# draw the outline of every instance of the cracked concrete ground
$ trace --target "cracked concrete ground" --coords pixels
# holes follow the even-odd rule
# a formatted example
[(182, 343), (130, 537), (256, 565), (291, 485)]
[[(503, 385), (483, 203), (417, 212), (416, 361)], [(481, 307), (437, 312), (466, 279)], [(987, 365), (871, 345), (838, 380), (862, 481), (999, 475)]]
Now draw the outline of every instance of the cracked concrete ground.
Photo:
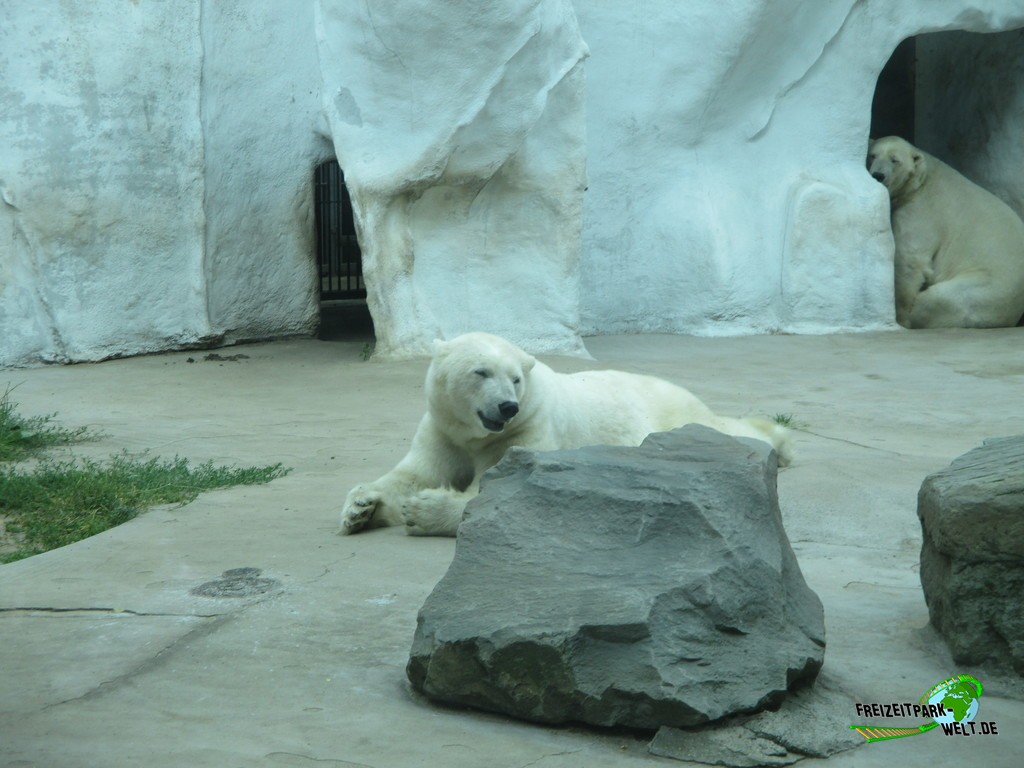
[[(635, 735), (533, 726), (499, 717), (436, 707), (411, 694), (403, 674), (418, 609), (451, 560), (454, 540), (409, 538), (396, 529), (336, 537), (338, 505), (351, 484), (378, 477), (403, 455), (421, 413), (424, 362), (361, 362), (362, 343), (303, 340), (239, 347), (248, 359), (204, 361), (201, 353), (178, 353), (87, 365), (0, 371), (0, 384), (20, 385), (13, 396), (25, 415), (57, 412), (64, 426), (93, 425), (107, 437), (73, 450), (100, 457), (123, 449), (238, 464), (286, 463), (294, 472), (267, 485), (207, 493), (186, 507), (158, 508), (99, 537), (0, 568), (0, 766), (197, 768), (349, 766), (487, 768), (682, 765), (646, 754), (646, 739)], [(614, 367), (660, 375), (686, 385), (723, 414), (793, 414), (803, 425), (795, 465), (779, 475), (783, 517), (806, 578), (825, 603), (828, 643), (825, 670), (849, 693), (863, 702), (913, 702), (934, 683), (955, 672), (973, 672), (986, 684), (979, 719), (997, 722), (998, 737), (946, 737), (940, 733), (864, 746), (825, 761), (831, 766), (1018, 765), (1024, 742), (1024, 704), (1013, 680), (954, 664), (929, 626), (917, 571), (921, 535), (914, 504), (922, 479), (988, 437), (1024, 433), (1024, 328), (987, 331), (922, 331), (812, 337), (779, 336), (722, 339), (658, 336), (607, 337), (587, 341), (596, 361), (546, 359), (559, 370)], [(261, 593), (207, 598), (192, 591), (241, 567), (279, 584)]]

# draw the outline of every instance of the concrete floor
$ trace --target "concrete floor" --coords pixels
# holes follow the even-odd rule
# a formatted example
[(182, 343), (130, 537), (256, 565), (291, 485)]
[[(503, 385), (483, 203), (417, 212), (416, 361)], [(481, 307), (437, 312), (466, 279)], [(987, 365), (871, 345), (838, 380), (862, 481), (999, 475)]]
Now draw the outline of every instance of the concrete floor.
[[(336, 537), (338, 507), (350, 485), (379, 476), (402, 456), (422, 411), (423, 362), (362, 362), (363, 341), (298, 340), (220, 350), (249, 357), (233, 361), (205, 361), (203, 352), (178, 353), (87, 365), (0, 371), (0, 386), (18, 385), (13, 398), (24, 415), (57, 412), (64, 426), (90, 425), (107, 433), (103, 440), (74, 449), (89, 456), (148, 449), (155, 455), (249, 465), (283, 462), (294, 471), (269, 485), (208, 493), (186, 507), (155, 509), (123, 526), (69, 547), (0, 568), (0, 766), (295, 767), (336, 766), (489, 768), (682, 765), (647, 755), (643, 736), (533, 726), (499, 717), (439, 708), (411, 694), (403, 673), (418, 609), (451, 560), (454, 540), (408, 538), (396, 529)], [(900, 332), (818, 337), (782, 336), (722, 339), (658, 336), (594, 338), (587, 345), (597, 361), (546, 359), (559, 370), (612, 367), (657, 374), (688, 386), (719, 412), (735, 415), (791, 413), (803, 424), (796, 463), (778, 478), (783, 517), (806, 578), (824, 601), (828, 634), (825, 673), (862, 702), (911, 702), (952, 672), (973, 672), (986, 684), (979, 719), (997, 722), (999, 735), (951, 738), (938, 733), (861, 747), (828, 760), (830, 766), (1018, 765), (1024, 742), (1024, 707), (1013, 681), (954, 665), (929, 625), (916, 567), (921, 537), (914, 502), (922, 479), (990, 436), (1024, 433), (1024, 330)], [(196, 598), (189, 590), (240, 566), (261, 569), (280, 589), (251, 598)]]

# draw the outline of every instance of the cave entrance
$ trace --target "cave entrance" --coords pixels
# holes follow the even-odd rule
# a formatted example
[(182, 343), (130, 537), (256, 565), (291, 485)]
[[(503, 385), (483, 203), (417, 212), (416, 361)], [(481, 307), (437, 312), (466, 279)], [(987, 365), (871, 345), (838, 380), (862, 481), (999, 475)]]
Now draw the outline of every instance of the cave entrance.
[(871, 126), (870, 137), (877, 138), (893, 135), (899, 136), (913, 143), (915, 135), (916, 49), (917, 38), (908, 38), (899, 44), (882, 70), (878, 78), (871, 108)]
[(1024, 218), (1024, 178), (1018, 170), (1024, 166), (1024, 28), (992, 33), (953, 31), (922, 34), (900, 42), (879, 75), (872, 103), (871, 137), (897, 135), (939, 158), (976, 183), (997, 195)]
[(372, 320), (366, 302), (366, 288), (363, 280), (361, 247), (358, 240), (351, 201), (342, 170), (336, 159), (318, 165), (314, 172), (314, 202), (320, 309), (319, 338), (334, 340), (372, 339), (374, 335)]

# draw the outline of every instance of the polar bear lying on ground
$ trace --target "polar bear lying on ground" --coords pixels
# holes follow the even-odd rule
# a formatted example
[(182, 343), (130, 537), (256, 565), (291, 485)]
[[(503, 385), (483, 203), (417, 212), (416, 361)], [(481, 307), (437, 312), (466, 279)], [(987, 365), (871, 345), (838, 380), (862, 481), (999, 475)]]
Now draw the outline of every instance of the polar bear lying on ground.
[(438, 341), (426, 378), (427, 411), (414, 436), (410, 450), (395, 468), (372, 483), (356, 486), (347, 496), (341, 515), (341, 533), (353, 533), (365, 527), (404, 524), (411, 535), (455, 535), (466, 503), (477, 493), (480, 475), (498, 462), (511, 445), (538, 450), (570, 449), (594, 444), (639, 445), (648, 434), (698, 422), (728, 434), (758, 438), (774, 445), (782, 465), (790, 459), (790, 435), (788, 429), (767, 420), (719, 417), (687, 390), (656, 378), (616, 371), (593, 371), (562, 375), (502, 338), (484, 333), (470, 333), (446, 342)]
[(1024, 314), (1024, 223), (1008, 205), (940, 161), (898, 137), (891, 136), (871, 142), (867, 165), (873, 177), (885, 185), (890, 195), (895, 246), (895, 294), (897, 322), (908, 328), (968, 327), (972, 328), (1015, 326)]

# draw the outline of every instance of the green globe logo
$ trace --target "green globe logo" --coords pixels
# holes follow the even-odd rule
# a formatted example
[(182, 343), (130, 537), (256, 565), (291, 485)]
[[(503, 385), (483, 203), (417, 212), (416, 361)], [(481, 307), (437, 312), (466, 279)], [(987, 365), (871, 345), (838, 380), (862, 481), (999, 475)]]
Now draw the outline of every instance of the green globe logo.
[[(920, 699), (917, 705), (895, 703), (885, 708), (895, 710), (898, 715), (911, 709), (932, 719), (930, 721), (915, 727), (876, 725), (851, 725), (850, 728), (857, 731), (870, 743), (923, 734), (941, 726), (946, 734), (962, 732), (963, 726), (970, 724), (970, 734), (964, 733), (960, 735), (969, 735), (976, 732), (974, 722), (979, 710), (979, 700), (982, 694), (982, 684), (971, 675), (957, 674), (932, 686)], [(981, 722), (981, 734), (997, 734), (994, 723)], [(880, 708), (878, 704), (871, 704), (872, 709)], [(858, 713), (862, 705), (858, 704)]]
[(933, 718), (938, 725), (951, 723), (966, 724), (974, 720), (979, 710), (979, 700), (982, 694), (982, 684), (972, 676), (960, 674), (945, 680), (934, 686), (921, 697), (920, 704), (939, 705), (946, 711), (946, 715)]

